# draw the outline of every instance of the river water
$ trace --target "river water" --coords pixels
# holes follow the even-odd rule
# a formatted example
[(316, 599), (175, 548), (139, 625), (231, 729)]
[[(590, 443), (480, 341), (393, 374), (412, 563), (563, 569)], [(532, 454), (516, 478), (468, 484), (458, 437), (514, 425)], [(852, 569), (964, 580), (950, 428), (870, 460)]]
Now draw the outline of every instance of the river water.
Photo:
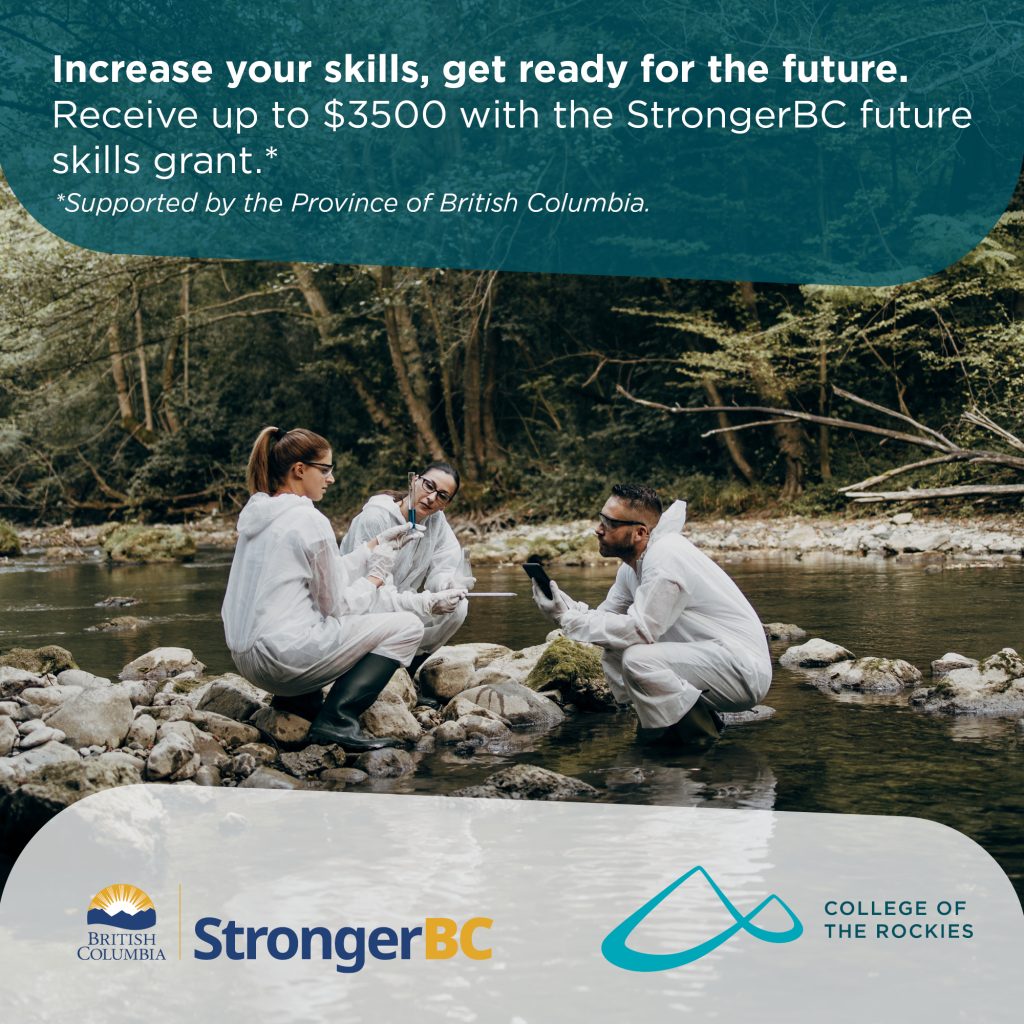
[[(671, 754), (637, 745), (632, 714), (581, 714), (546, 736), (520, 736), (512, 750), (463, 757), (446, 747), (424, 757), (415, 776), (366, 784), (377, 791), (442, 793), (476, 783), (506, 764), (526, 760), (582, 779), (601, 789), (601, 799), (627, 803), (767, 808), (798, 811), (920, 816), (942, 822), (977, 840), (999, 863), (1024, 894), (1024, 731), (1013, 721), (925, 715), (906, 706), (905, 698), (821, 694), (800, 675), (778, 668), (766, 703), (778, 710), (773, 721), (730, 729), (709, 753)], [(927, 673), (930, 661), (951, 650), (980, 659), (1006, 646), (1024, 649), (1022, 605), (1024, 570), (1018, 565), (929, 572), (915, 563), (810, 556), (801, 561), (768, 557), (737, 561), (726, 566), (765, 621), (786, 621), (849, 648), (855, 655), (903, 657)], [(0, 568), (0, 649), (56, 643), (70, 649), (81, 667), (112, 678), (129, 660), (156, 646), (188, 646), (214, 672), (231, 671), (218, 616), (231, 554), (211, 553), (190, 565), (114, 566), (90, 562), (54, 566), (21, 558)], [(479, 568), (477, 590), (516, 590), (517, 599), (475, 599), (459, 641), (493, 641), (517, 648), (541, 642), (550, 625), (529, 600), (526, 577), (517, 569)], [(605, 594), (614, 569), (560, 568), (554, 575), (572, 596), (595, 603)], [(124, 633), (88, 632), (88, 627), (121, 613), (146, 619), (140, 630)], [(94, 603), (112, 595), (132, 595), (143, 599), (135, 608), (104, 609)]]

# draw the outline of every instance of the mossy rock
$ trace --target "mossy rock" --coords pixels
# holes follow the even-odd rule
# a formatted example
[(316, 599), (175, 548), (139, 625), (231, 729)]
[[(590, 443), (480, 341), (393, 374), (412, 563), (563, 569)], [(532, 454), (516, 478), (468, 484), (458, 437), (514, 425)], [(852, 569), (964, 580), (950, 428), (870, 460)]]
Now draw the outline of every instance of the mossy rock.
[(599, 651), (594, 647), (562, 637), (556, 637), (548, 646), (526, 679), (526, 685), (539, 692), (547, 690), (558, 690), (577, 707), (588, 710), (603, 710), (616, 707), (604, 674)]
[(194, 539), (178, 526), (115, 525), (104, 529), (99, 536), (108, 560), (116, 562), (138, 562), (145, 563), (190, 561), (197, 551)]
[(68, 669), (77, 669), (78, 665), (69, 651), (57, 645), (48, 645), (37, 649), (13, 648), (0, 656), (0, 666), (6, 666), (37, 674), (57, 674)]
[(13, 528), (8, 523), (0, 522), (0, 557), (6, 557), (17, 556), (21, 554), (21, 546), (19, 537)]

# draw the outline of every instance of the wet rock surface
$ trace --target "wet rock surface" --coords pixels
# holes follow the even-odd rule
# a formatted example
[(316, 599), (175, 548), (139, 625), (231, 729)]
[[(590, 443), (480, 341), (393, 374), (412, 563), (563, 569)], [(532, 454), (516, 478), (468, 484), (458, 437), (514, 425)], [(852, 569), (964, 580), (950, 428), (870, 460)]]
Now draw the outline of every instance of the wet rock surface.
[(598, 795), (599, 791), (594, 787), (577, 779), (535, 765), (519, 764), (504, 769), (488, 777), (482, 785), (470, 787), (455, 791), (450, 795), (460, 797), (484, 797), (500, 799), (561, 800), (581, 799)]
[(897, 693), (908, 687), (918, 685), (923, 675), (916, 667), (901, 659), (876, 658), (862, 658), (855, 660), (835, 663), (813, 679), (813, 683), (821, 689), (834, 692), (851, 691), (882, 694)]
[(854, 660), (854, 655), (844, 647), (819, 638), (814, 638), (803, 644), (788, 648), (779, 658), (779, 665), (788, 668), (810, 669), (824, 667), (838, 662)]
[(1024, 659), (1013, 648), (1005, 648), (976, 665), (954, 669), (945, 674), (935, 685), (918, 689), (911, 694), (910, 704), (922, 710), (955, 715), (972, 715), (1020, 718), (1024, 713)]

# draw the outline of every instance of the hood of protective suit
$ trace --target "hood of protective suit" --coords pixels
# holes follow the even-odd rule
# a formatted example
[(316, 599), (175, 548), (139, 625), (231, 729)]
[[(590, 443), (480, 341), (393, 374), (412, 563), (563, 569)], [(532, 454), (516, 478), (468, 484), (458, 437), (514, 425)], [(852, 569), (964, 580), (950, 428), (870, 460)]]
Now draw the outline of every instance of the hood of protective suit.
[(263, 492), (252, 495), (240, 514), (237, 525), (239, 535), (248, 539), (253, 539), (282, 516), (301, 508), (313, 508), (313, 503), (309, 498), (291, 493), (281, 494), (273, 497)]
[(686, 501), (676, 500), (662, 515), (657, 525), (651, 532), (650, 544), (666, 536), (682, 533), (686, 522), (687, 506)]
[(390, 494), (378, 494), (369, 498), (364, 506), (364, 510), (369, 509), (382, 509), (388, 512), (394, 519), (396, 523), (401, 523), (405, 521), (400, 506)]

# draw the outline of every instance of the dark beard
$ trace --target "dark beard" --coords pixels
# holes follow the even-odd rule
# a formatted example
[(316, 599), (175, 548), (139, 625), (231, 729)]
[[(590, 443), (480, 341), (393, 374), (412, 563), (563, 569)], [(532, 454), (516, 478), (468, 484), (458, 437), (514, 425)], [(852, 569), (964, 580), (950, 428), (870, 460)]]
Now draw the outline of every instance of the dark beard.
[(635, 546), (631, 544), (629, 545), (614, 545), (599, 540), (599, 551), (603, 557), (611, 557), (626, 561), (632, 558), (635, 554)]

